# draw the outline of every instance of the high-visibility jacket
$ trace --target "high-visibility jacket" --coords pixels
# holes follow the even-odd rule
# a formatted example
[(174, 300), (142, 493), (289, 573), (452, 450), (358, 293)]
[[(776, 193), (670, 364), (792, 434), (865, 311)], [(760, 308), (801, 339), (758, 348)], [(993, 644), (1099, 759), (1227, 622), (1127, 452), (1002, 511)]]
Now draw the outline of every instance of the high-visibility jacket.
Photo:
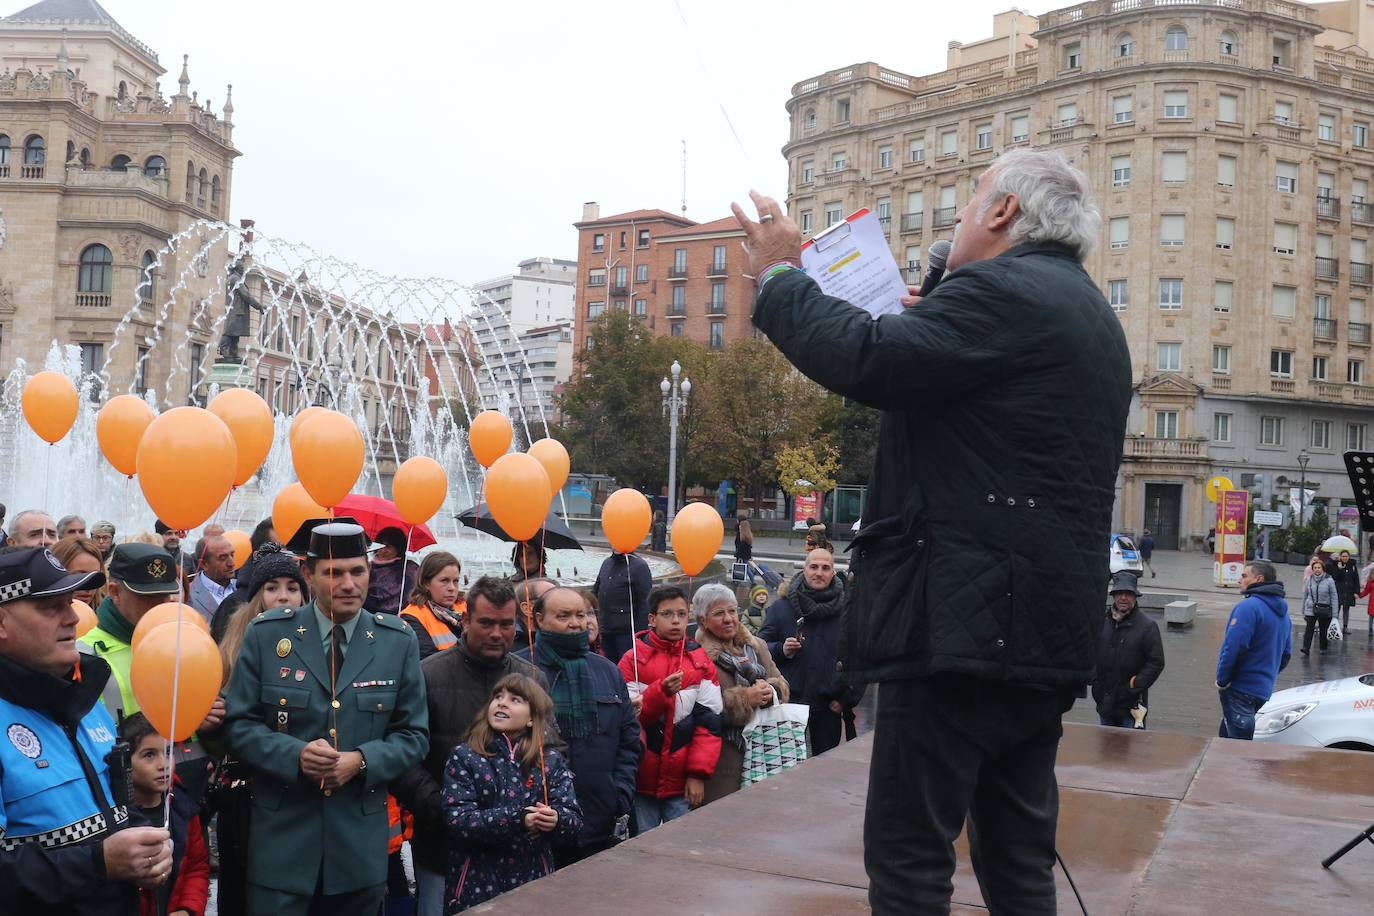
[[(456, 644), (458, 638), (448, 624), (435, 615), (428, 605), (411, 604), (402, 610), (401, 616), (410, 618), (419, 624), (419, 628), (423, 630), (433, 643), (436, 652), (447, 650)], [(455, 613), (461, 617), (465, 610), (465, 602), (460, 601), (454, 609)]]
[(389, 823), (388, 854), (394, 854), (400, 851), (404, 842), (410, 840), (413, 834), (413, 817), (410, 812), (402, 809), (397, 800), (394, 796), (388, 795), (387, 800)]

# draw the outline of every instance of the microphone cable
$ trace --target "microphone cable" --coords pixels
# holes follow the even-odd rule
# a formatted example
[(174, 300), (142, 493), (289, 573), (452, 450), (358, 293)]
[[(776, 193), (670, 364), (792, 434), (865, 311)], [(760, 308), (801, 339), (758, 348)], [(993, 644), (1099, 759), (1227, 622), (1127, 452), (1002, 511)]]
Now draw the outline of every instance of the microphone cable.
[(1055, 858), (1064, 874), (1076, 898), (1082, 912), (1084, 916), (1089, 916), (1083, 900), (1062, 857), (1056, 848), (1054, 851)]

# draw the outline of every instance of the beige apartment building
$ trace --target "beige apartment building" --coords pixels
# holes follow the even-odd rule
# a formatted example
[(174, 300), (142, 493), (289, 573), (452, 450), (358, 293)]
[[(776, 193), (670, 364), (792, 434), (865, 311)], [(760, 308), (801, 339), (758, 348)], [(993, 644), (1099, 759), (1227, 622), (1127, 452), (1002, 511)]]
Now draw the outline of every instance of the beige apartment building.
[(1135, 392), (1119, 486), (1116, 525), (1153, 528), (1160, 547), (1197, 547), (1212, 526), (1214, 509), (1203, 492), (1207, 478), (1222, 473), (1267, 501), (1276, 494), (1285, 508), (1301, 479), (1332, 512), (1354, 502), (1341, 457), (1345, 449), (1374, 447), (1374, 366), (1370, 363), (1374, 156), (1374, 1), (1359, 0), (1313, 5), (1273, 0), (1096, 0), (1036, 16), (1013, 10), (995, 17), (993, 38), (949, 48), (948, 70), (917, 77), (869, 61), (798, 82), (790, 100), (788, 210), (810, 234), (864, 205), (879, 213), (898, 259), (915, 279), (931, 241), (952, 236), (954, 214), (968, 199), (978, 176), (1004, 150), (1028, 146), (1060, 150), (1091, 179), (1104, 222), (1100, 243), (1086, 265), (1122, 321), (1130, 345)]

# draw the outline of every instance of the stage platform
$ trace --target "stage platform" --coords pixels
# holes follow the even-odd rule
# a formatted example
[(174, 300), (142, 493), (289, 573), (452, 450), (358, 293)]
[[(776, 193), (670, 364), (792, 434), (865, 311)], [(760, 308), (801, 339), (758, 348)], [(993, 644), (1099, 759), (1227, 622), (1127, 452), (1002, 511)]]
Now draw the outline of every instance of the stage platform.
[[(1057, 771), (1062, 792), (1058, 845), (1092, 916), (1186, 914), (1264, 916), (1368, 913), (1374, 898), (1374, 846), (1363, 843), (1327, 872), (1318, 863), (1374, 821), (1374, 755), (1066, 724)], [(853, 742), (577, 865), (474, 909), (473, 913), (536, 914), (784, 916), (867, 913), (861, 837), (871, 736)], [(986, 913), (961, 839), (953, 913)], [(1060, 914), (1081, 912), (1058, 868)]]

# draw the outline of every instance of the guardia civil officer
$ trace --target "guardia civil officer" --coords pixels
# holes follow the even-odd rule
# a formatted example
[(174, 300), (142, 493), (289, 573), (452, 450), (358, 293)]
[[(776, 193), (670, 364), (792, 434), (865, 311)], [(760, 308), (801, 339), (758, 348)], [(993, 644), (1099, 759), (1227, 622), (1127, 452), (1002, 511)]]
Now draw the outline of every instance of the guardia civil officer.
[(304, 569), (315, 600), (299, 609), (279, 608), (266, 611), (249, 626), (227, 691), (225, 735), (232, 754), (255, 771), (248, 866), (248, 912), (270, 916), (316, 913), (375, 915), (380, 907), (387, 875), (388, 837), (387, 785), (422, 760), (428, 748), (428, 717), (416, 637), (399, 617), (362, 608), (368, 585), (368, 538), (352, 519), (306, 521), (287, 548), (306, 557)]

